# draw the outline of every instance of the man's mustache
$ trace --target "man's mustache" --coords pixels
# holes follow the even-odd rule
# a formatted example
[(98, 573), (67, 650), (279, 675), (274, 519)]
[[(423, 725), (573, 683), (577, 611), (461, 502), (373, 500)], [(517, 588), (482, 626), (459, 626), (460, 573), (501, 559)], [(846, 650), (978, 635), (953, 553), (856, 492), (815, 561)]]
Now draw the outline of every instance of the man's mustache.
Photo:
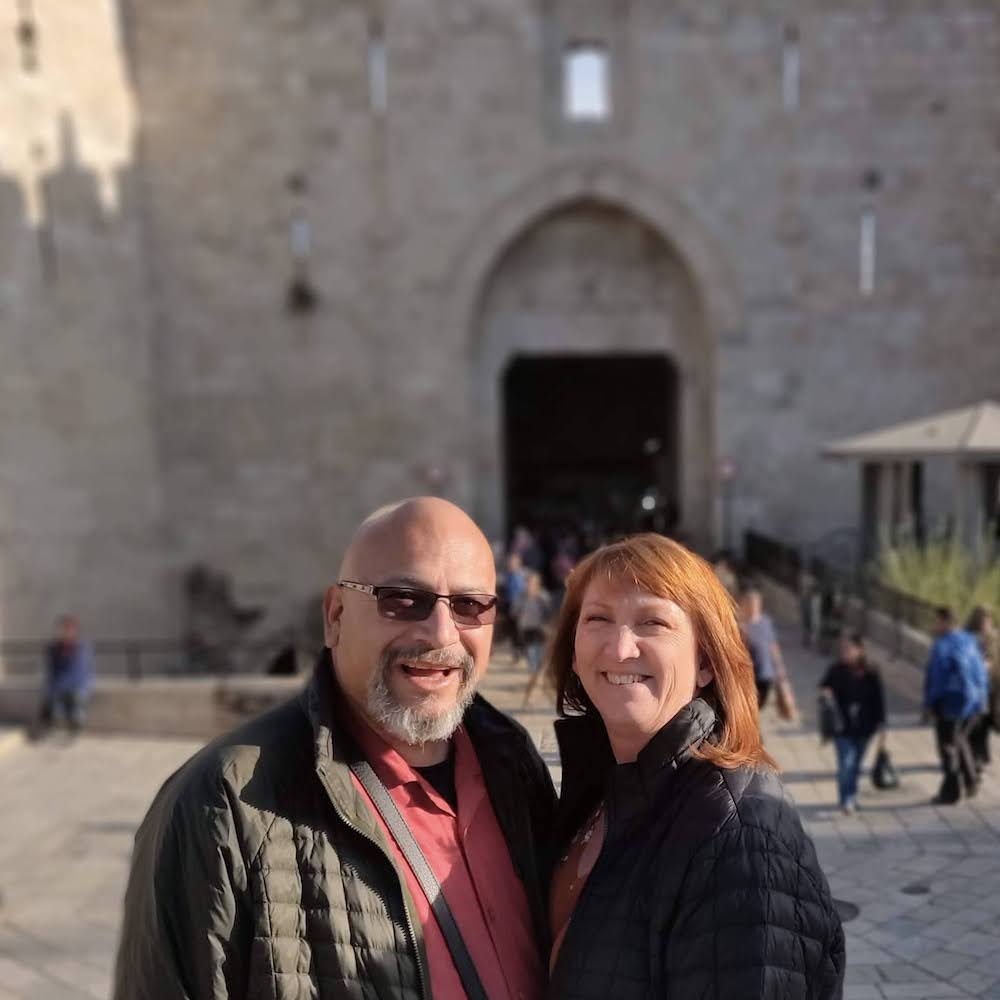
[(461, 670), (466, 678), (473, 674), (475, 667), (473, 657), (467, 653), (462, 653), (420, 645), (389, 647), (382, 655), (380, 665), (383, 671), (396, 664), (418, 660), (422, 662)]

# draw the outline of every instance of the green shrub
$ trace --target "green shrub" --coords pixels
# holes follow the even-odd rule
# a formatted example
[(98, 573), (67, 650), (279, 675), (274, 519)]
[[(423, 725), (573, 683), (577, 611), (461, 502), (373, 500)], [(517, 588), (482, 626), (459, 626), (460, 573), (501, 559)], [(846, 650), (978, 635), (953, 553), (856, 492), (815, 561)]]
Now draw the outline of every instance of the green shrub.
[[(994, 558), (985, 560), (968, 548), (953, 540), (939, 539), (921, 546), (914, 542), (907, 542), (885, 550), (876, 564), (875, 575), (882, 584), (934, 605), (948, 605), (963, 621), (975, 606), (982, 605), (996, 612), (1000, 607), (1000, 561)], [(990, 544), (984, 542), (978, 551), (990, 552)]]

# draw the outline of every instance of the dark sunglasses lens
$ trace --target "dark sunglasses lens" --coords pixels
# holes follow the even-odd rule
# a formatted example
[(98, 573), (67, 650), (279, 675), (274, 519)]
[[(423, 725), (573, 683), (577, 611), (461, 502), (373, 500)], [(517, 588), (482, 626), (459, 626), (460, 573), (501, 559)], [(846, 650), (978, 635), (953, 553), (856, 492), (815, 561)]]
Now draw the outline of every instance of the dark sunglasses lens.
[(451, 598), (450, 603), (454, 618), (458, 623), (472, 625), (483, 625), (492, 623), (496, 616), (496, 598), (489, 595), (459, 595)]
[(424, 591), (404, 589), (386, 589), (379, 592), (377, 600), (378, 613), (386, 618), (403, 621), (421, 621), (426, 619), (430, 614), (435, 601), (435, 595)]

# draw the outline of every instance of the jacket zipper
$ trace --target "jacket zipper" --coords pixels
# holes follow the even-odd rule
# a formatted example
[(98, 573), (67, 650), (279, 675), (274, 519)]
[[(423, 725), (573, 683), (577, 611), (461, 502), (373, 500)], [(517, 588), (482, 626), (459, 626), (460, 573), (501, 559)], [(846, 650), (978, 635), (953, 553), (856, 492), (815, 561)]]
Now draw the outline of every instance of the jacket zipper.
[(415, 930), (406, 900), (406, 896), (401, 877), (395, 865), (375, 839), (364, 832), (344, 814), (337, 804), (336, 800), (328, 784), (325, 772), (320, 773), (329, 798), (338, 816), (347, 827), (374, 846), (389, 863), (397, 877), (397, 881), (400, 886), (404, 913), (408, 932), (418, 973), (421, 997), (425, 1000), (431, 1000), (429, 984), (421, 958)]

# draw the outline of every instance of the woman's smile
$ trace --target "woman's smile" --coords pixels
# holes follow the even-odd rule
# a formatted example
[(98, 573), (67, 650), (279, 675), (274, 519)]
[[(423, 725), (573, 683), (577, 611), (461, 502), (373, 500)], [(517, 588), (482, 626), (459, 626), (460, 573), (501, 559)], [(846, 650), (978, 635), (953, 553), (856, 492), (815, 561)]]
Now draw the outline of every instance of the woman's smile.
[(641, 683), (650, 680), (650, 675), (635, 673), (620, 673), (605, 671), (599, 673), (610, 685), (618, 687), (627, 686), (633, 686)]

